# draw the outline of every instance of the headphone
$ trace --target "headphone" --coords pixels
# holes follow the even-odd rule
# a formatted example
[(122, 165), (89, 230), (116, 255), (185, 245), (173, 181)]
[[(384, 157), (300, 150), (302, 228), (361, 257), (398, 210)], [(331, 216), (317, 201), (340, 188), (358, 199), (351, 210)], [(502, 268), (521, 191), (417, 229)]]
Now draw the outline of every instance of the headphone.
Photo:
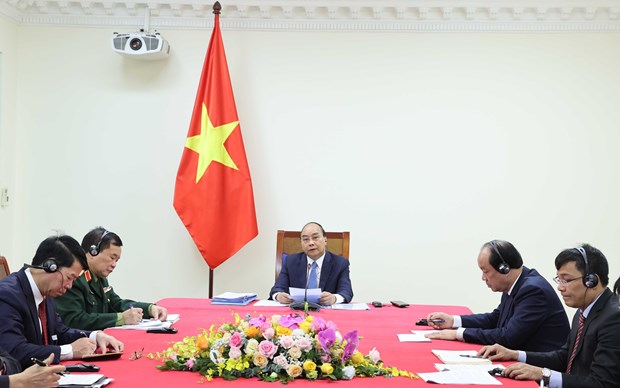
[(106, 235), (110, 233), (109, 231), (105, 230), (104, 231), (100, 239), (99, 238), (99, 242), (95, 245), (94, 244), (90, 246), (89, 252), (92, 256), (96, 256), (99, 254), (101, 245)]
[(39, 266), (26, 264), (26, 267), (38, 269), (42, 269), (46, 272), (48, 273), (52, 273), (57, 272), (59, 267), (55, 259), (56, 258), (50, 257)]
[(509, 273), (510, 269), (511, 269), (507, 262), (505, 261), (500, 252), (497, 245), (496, 240), (493, 240), (488, 243), (490, 244), (492, 248), (499, 257), (501, 261), (499, 265), (496, 269), (498, 272), (505, 275)]
[(591, 272), (590, 274), (589, 265), (586, 252), (584, 248), (581, 246), (575, 248), (581, 255), (583, 257), (585, 265), (585, 274), (582, 278), (583, 285), (587, 288), (593, 288), (597, 286), (599, 281), (597, 276)]

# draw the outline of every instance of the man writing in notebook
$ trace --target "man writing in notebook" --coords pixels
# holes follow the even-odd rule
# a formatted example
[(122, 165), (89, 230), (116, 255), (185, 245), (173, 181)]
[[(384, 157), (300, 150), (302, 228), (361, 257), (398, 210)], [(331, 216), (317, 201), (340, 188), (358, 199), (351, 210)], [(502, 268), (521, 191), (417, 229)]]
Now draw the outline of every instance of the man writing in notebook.
[(97, 347), (104, 353), (111, 349), (116, 352), (122, 352), (124, 346), (120, 341), (100, 331), (84, 331), (68, 327), (60, 318), (51, 299), (62, 295), (71, 288), (74, 280), (78, 278), (87, 266), (85, 255), (78, 242), (70, 236), (62, 235), (47, 238), (40, 244), (30, 265), (26, 265), (20, 270), (0, 280), (0, 346), (19, 362), (23, 369), (32, 365), (32, 357), (44, 360), (53, 352), (55, 364), (62, 360), (78, 359), (94, 353)]
[(89, 269), (75, 281), (73, 288), (64, 295), (56, 300), (56, 306), (60, 315), (66, 323), (74, 327), (89, 330), (97, 330), (115, 326), (138, 324), (144, 318), (152, 318), (164, 321), (167, 317), (167, 310), (163, 307), (151, 303), (139, 302), (128, 299), (122, 299), (109, 285), (107, 277), (115, 270), (122, 253), (122, 241), (116, 233), (109, 231), (102, 227), (97, 227), (85, 235), (82, 241), (82, 247), (86, 253)]
[(555, 280), (566, 305), (578, 309), (573, 319), (571, 332), (563, 346), (555, 350), (547, 352), (528, 352), (512, 350), (497, 344), (483, 347), (478, 354), (493, 360), (515, 360), (520, 362), (507, 367), (502, 375), (519, 380), (533, 380), (542, 381), (542, 385), (554, 388), (593, 387), (605, 388), (620, 387), (620, 308), (618, 298), (608, 287), (608, 263), (601, 251), (587, 244), (578, 247), (564, 250), (555, 259), (557, 274)]
[[(492, 240), (482, 246), (477, 261), (482, 274), (482, 279), (492, 291), (502, 293), (501, 301), (498, 307), (489, 313), (454, 316), (441, 312), (431, 313), (428, 317), (429, 325), (436, 329), (445, 329), (439, 332), (428, 334), (427, 337), (436, 339), (455, 340), (481, 344), (492, 344), (497, 343), (509, 347), (540, 351), (556, 349), (564, 343), (570, 329), (565, 311), (557, 295), (550, 284), (535, 270), (525, 267), (520, 254), (510, 242), (499, 240)], [(441, 320), (444, 322), (431, 322), (431, 320)]]
[(310, 222), (303, 227), (301, 234), (301, 245), (303, 252), (288, 255), (276, 282), (270, 292), (270, 297), (280, 303), (289, 304), (294, 302), (289, 293), (289, 287), (305, 288), (307, 284), (309, 288), (321, 288), (322, 292), (319, 299), (320, 305), (332, 305), (338, 303), (347, 303), (351, 301), (353, 294), (349, 273), (349, 260), (334, 254), (326, 250), (327, 240), (323, 227), (315, 222)]

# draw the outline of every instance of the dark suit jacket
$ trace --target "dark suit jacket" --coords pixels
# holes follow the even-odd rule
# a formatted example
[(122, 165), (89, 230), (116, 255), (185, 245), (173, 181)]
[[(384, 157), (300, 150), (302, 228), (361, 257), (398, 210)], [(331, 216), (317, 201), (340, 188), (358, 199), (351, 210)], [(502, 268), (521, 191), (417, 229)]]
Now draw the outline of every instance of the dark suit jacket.
[(603, 388), (620, 387), (620, 309), (618, 297), (607, 288), (592, 307), (585, 322), (578, 351), (572, 365), (571, 374), (564, 373), (575, 342), (577, 332), (580, 310), (576, 313), (573, 319), (571, 332), (565, 345), (558, 350), (550, 352), (526, 352), (526, 363), (562, 372), (563, 388)]
[(0, 281), (0, 346), (20, 362), (23, 369), (32, 365), (31, 357), (46, 359), (51, 353), (55, 354), (55, 364), (60, 361), (60, 345), (69, 344), (82, 337), (90, 335), (90, 331), (82, 331), (70, 328), (65, 325), (57, 314), (53, 301), (48, 298), (44, 301), (47, 305), (48, 345), (43, 345), (43, 340), (33, 293), (23, 268), (19, 271), (11, 274)]
[(107, 278), (97, 278), (93, 277), (88, 282), (86, 272), (73, 283), (73, 287), (62, 296), (55, 300), (57, 310), (64, 322), (71, 327), (88, 330), (102, 330), (116, 325), (117, 315), (128, 309), (132, 306), (143, 310), (144, 318), (151, 318), (148, 310), (150, 304), (138, 302), (132, 300), (120, 298), (109, 285)]
[(4, 375), (0, 375), (0, 388), (9, 388), (9, 380), (8, 375), (15, 374), (21, 372), (21, 368), (18, 362), (7, 353), (0, 347), (0, 363), (4, 362), (7, 368)]
[(492, 313), (467, 315), (462, 316), (462, 326), (467, 329), (464, 332), (464, 341), (482, 344), (491, 344), (498, 343), (511, 349), (515, 349), (535, 351), (549, 351), (557, 349), (564, 344), (570, 330), (567, 316), (564, 308), (553, 288), (536, 270), (523, 267), (522, 273), (515, 285), (510, 296), (503, 292), (500, 304)]
[[(349, 275), (349, 260), (326, 251), (321, 269), (319, 287), (321, 290), (341, 295), (346, 303), (350, 302), (353, 296), (352, 286)], [(289, 293), (289, 287), (305, 288), (307, 283), (307, 257), (304, 252), (292, 254), (287, 256), (286, 260), (282, 267), (280, 274), (270, 292), (270, 299), (277, 292), (284, 292)]]

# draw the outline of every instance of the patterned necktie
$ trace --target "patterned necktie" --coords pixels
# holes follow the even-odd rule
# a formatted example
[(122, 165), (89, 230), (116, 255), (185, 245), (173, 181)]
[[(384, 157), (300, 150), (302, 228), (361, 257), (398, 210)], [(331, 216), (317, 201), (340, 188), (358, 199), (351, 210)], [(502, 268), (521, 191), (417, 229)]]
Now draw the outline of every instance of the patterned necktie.
[(572, 364), (576, 355), (581, 339), (584, 326), (585, 318), (583, 314), (580, 314), (579, 318), (579, 322), (574, 346), (570, 357), (567, 366), (566, 373), (570, 374), (571, 370)]
[(308, 289), (312, 289), (317, 287), (317, 263), (313, 262), (309, 276), (308, 283)]
[(46, 302), (44, 299), (40, 304), (38, 310), (39, 317), (41, 322), (42, 331), (43, 343), (44, 345), (48, 345), (48, 330), (47, 326), (46, 307)]

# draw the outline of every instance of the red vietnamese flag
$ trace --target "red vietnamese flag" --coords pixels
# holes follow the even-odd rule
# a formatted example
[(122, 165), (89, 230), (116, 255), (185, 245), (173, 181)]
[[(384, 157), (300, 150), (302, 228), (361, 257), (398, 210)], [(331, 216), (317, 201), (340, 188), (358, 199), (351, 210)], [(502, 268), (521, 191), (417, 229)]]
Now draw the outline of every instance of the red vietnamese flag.
[(233, 255), (258, 234), (251, 178), (246, 157), (219, 25), (219, 12), (216, 11), (214, 27), (204, 64), (185, 146), (177, 175), (174, 198), (174, 207), (190, 234), (200, 252), (210, 268), (214, 269)]

